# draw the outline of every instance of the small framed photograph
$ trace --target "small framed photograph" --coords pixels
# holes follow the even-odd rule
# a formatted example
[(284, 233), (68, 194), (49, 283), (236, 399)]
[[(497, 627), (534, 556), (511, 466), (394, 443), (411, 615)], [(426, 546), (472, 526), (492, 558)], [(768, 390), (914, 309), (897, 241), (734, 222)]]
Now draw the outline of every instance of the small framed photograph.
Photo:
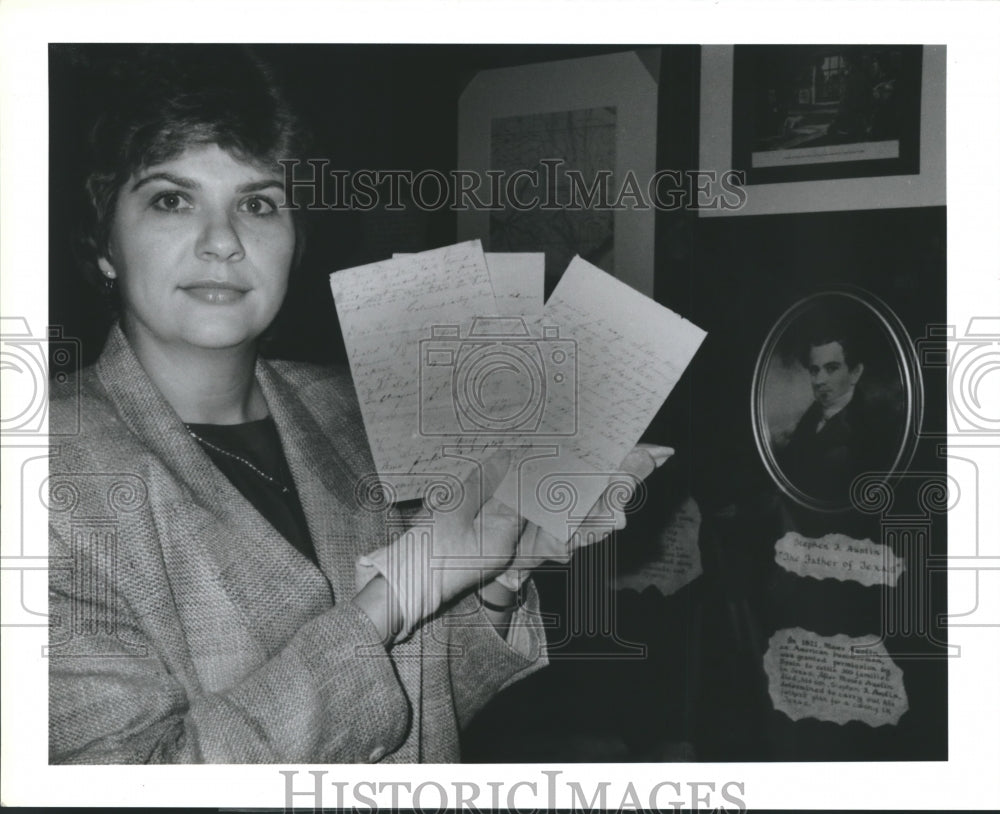
[(784, 182), (916, 174), (920, 173), (920, 126), (922, 45), (758, 45), (735, 46), (733, 56), (733, 167), (746, 173), (747, 185)]
[(758, 358), (753, 381), (753, 419), (756, 444), (766, 468), (783, 492), (802, 505), (821, 511), (843, 511), (858, 503), (852, 490), (866, 483), (888, 479), (908, 465), (914, 450), (922, 417), (922, 388), (915, 352), (900, 321), (886, 305), (865, 291), (844, 290), (819, 292), (796, 303), (783, 314), (771, 330)]

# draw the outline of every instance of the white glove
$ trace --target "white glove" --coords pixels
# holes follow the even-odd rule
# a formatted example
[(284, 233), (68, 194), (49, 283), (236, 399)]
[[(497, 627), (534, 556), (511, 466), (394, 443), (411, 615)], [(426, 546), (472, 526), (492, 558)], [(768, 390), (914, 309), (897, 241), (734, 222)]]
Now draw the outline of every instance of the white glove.
[(511, 462), (510, 453), (501, 451), (491, 457), (462, 484), (461, 492), (444, 506), (430, 498), (424, 502), (431, 518), (406, 531), (394, 543), (359, 559), (358, 578), (359, 587), (378, 572), (384, 576), (394, 594), (403, 618), (402, 628), (395, 641), (403, 640), (425, 619), (431, 616), (445, 603), (484, 581), (489, 581), (509, 567), (525, 522), (515, 513), (491, 497), (507, 473)]
[[(612, 532), (610, 528), (601, 538), (591, 534), (575, 533), (567, 540), (556, 537), (529, 520), (518, 541), (515, 558), (510, 567), (496, 580), (511, 591), (517, 591), (530, 574), (531, 570), (546, 561), (568, 562), (576, 550), (604, 539)], [(619, 468), (618, 476), (613, 477), (608, 487), (588, 514), (588, 520), (613, 518), (613, 530), (622, 530), (625, 526), (624, 508), (637, 486), (675, 453), (672, 448), (648, 444), (639, 444), (626, 455)]]

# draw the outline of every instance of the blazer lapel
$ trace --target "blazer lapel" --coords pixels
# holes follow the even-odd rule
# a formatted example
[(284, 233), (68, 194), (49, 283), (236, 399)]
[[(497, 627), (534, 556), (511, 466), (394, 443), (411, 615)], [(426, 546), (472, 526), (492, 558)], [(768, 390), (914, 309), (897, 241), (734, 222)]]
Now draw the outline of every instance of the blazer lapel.
[[(257, 376), (280, 434), (285, 454), (295, 482), (322, 570), (332, 585), (336, 601), (346, 601), (354, 594), (355, 562), (360, 555), (386, 543), (384, 515), (377, 507), (365, 507), (360, 496), (367, 477), (373, 473), (374, 468), (360, 419), (344, 414), (343, 405), (332, 402), (330, 385), (321, 381), (297, 390), (268, 363), (258, 362)], [(310, 412), (307, 404), (317, 411), (317, 416)]]
[[(159, 532), (166, 570), (195, 666), (206, 688), (221, 689), (281, 647), (296, 628), (332, 604), (330, 587), (323, 573), (286, 541), (225, 477), (188, 433), (182, 422), (149, 379), (120, 329), (114, 328), (98, 364), (98, 374), (125, 424), (148, 448), (152, 507)], [(303, 501), (307, 507), (318, 502), (292, 464), (296, 484), (311, 496)], [(285, 441), (288, 421), (278, 429)], [(316, 534), (307, 508), (310, 529)]]

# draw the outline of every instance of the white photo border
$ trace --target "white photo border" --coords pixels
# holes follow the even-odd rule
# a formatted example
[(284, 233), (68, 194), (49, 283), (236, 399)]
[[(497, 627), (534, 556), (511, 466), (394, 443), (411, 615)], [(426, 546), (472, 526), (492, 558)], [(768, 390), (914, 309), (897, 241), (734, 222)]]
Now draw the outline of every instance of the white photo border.
[[(815, 41), (819, 31), (828, 42), (915, 42), (947, 46), (948, 320), (963, 337), (974, 318), (997, 318), (997, 225), (1000, 221), (1000, 106), (1000, 55), (994, 45), (1000, 25), (1000, 4), (953, 2), (703, 2), (655, 3), (636, 0), (567, 3), (481, 2), (283, 2), (52, 0), (6, 0), (0, 8), (0, 123), (2, 315), (25, 318), (35, 331), (47, 324), (47, 47), (50, 42), (118, 41), (369, 42), (589, 42), (635, 44)], [(285, 770), (298, 769), (297, 790), (310, 785), (309, 770), (325, 771), (326, 790), (332, 795), (335, 783), (377, 783), (390, 780), (488, 783), (546, 783), (545, 769), (560, 770), (558, 799), (534, 804), (526, 786), (516, 798), (522, 807), (571, 804), (566, 780), (592, 790), (597, 779), (609, 782), (608, 801), (627, 800), (627, 783), (646, 790), (661, 782), (742, 784), (737, 795), (749, 808), (976, 809), (1000, 800), (1000, 681), (1000, 564), (998, 518), (984, 499), (979, 513), (948, 518), (952, 555), (967, 555), (983, 623), (951, 628), (950, 641), (962, 650), (949, 664), (949, 760), (934, 763), (670, 764), (530, 766), (239, 766), (53, 767), (47, 764), (47, 669), (41, 654), (46, 628), (2, 628), (2, 800), (5, 805), (149, 805), (279, 807), (285, 805)], [(3, 556), (15, 556), (27, 536), (44, 548), (45, 512), (16, 510), (19, 466), (25, 455), (45, 455), (45, 442), (3, 444)], [(996, 495), (999, 446), (974, 433), (950, 439), (978, 469), (978, 478), (962, 480), (962, 487)], [(948, 593), (953, 614), (976, 608), (967, 570), (950, 571)], [(997, 416), (996, 395), (981, 410)], [(982, 548), (964, 550), (962, 541), (979, 540)], [(962, 479), (964, 470), (953, 460), (949, 471)], [(295, 799), (298, 806), (313, 807), (308, 796)]]

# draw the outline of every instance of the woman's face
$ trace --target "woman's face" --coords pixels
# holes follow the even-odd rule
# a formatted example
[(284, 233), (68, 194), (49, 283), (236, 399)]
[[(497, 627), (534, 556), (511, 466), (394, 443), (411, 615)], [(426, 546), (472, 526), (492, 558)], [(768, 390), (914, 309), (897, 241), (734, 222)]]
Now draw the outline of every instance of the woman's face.
[(159, 345), (162, 350), (174, 345), (209, 349), (232, 348), (252, 344), (273, 320), (285, 296), (295, 244), (295, 231), (290, 210), (278, 208), (283, 201), (283, 178), (237, 160), (214, 144), (189, 147), (179, 157), (139, 171), (119, 191), (110, 237), (108, 256), (99, 260), (100, 270), (118, 280), (122, 299), (124, 328), (134, 343)]

